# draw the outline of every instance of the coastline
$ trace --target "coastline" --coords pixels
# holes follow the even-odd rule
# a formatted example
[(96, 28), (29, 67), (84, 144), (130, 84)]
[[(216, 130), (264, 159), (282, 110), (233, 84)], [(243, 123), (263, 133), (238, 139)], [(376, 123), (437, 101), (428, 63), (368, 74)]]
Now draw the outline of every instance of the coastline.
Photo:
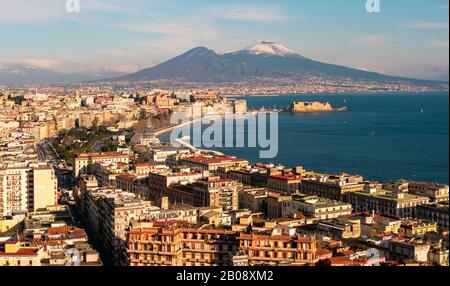
[(319, 96), (323, 95), (325, 96), (332, 95), (330, 96), (353, 95), (358, 95), (365, 96), (378, 95), (376, 96), (384, 95), (388, 96), (393, 95), (405, 95), (405, 96), (413, 94), (416, 95), (439, 95), (443, 93), (449, 93), (450, 90), (433, 90), (431, 91), (376, 91), (372, 92), (366, 91), (357, 91), (335, 92), (316, 92), (294, 93), (296, 92), (290, 93), (284, 93), (262, 94), (250, 94), (222, 95), (221, 96), (225, 98), (235, 98), (258, 97), (271, 97), (294, 96)]
[[(154, 136), (160, 140), (161, 142), (170, 143), (170, 140), (166, 140), (162, 141), (160, 137), (176, 129), (187, 125), (191, 125), (195, 123), (203, 120), (207, 118), (208, 117), (202, 117), (204, 118), (196, 119), (191, 119), (190, 121), (182, 123), (177, 125), (173, 125), (162, 129), (154, 133)], [(215, 150), (203, 149), (198, 148), (184, 141), (183, 142), (183, 138), (179, 138), (178, 140), (179, 144), (183, 145), (188, 148), (202, 153), (209, 153), (214, 154), (214, 155), (223, 157), (227, 155), (223, 153)], [(216, 117), (218, 116), (213, 116)]]
[[(441, 170), (448, 170), (448, 135), (448, 126), (448, 92), (423, 94), (398, 94), (392, 97), (386, 93), (375, 96), (360, 96), (353, 94), (351, 98), (333, 94), (329, 95), (332, 104), (342, 104), (342, 100), (347, 99), (347, 104), (351, 111), (346, 113), (317, 113), (312, 116), (280, 112), (280, 152), (273, 163), (294, 166), (299, 163), (309, 169), (329, 173), (337, 172), (358, 173), (369, 179), (384, 181), (389, 181), (401, 178), (417, 181), (448, 183), (448, 173)], [(274, 106), (286, 106), (293, 100), (288, 96), (283, 97), (261, 97), (253, 99), (248, 97), (249, 107)], [(255, 162), (259, 161), (256, 151), (250, 148), (211, 148), (229, 155)], [(385, 164), (376, 159), (384, 156), (383, 143), (393, 151), (397, 159)], [(318, 153), (321, 146), (330, 146), (334, 148), (325, 148)], [(299, 100), (305, 100), (306, 96), (298, 95)], [(353, 156), (358, 151), (362, 156)], [(320, 95), (315, 96), (320, 101)], [(419, 125), (423, 128), (413, 128)], [(387, 130), (384, 126), (391, 126)], [(318, 158), (315, 154), (321, 154)], [(434, 138), (429, 140), (424, 138)]]
[[(172, 125), (165, 127), (162, 128), (152, 133), (155, 137), (159, 137), (165, 134), (178, 128), (183, 127), (187, 125), (191, 125), (200, 121), (207, 120), (212, 120), (218, 118), (223, 118), (227, 115), (221, 115), (217, 114), (219, 115), (210, 115), (197, 119), (190, 119), (189, 121), (181, 123), (176, 125)], [(234, 117), (238, 116), (245, 117), (246, 115), (264, 113), (275, 113), (273, 112), (279, 113), (284, 111), (282, 111), (276, 110), (278, 111), (273, 111), (269, 110), (265, 111), (252, 110), (248, 112), (240, 114), (229, 114), (234, 116)]]

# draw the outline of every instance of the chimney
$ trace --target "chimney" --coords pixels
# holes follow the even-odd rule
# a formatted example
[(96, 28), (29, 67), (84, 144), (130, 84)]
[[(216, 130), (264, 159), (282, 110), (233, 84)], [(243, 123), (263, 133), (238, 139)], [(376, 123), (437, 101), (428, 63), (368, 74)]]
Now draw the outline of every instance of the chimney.
[(162, 197), (161, 200), (161, 210), (168, 210), (169, 208), (169, 198), (167, 197)]

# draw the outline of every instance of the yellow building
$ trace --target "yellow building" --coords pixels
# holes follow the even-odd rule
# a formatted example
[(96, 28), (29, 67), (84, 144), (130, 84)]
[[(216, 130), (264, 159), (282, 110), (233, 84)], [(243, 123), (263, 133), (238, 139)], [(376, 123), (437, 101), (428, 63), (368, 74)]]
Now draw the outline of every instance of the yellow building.
[(19, 241), (14, 241), (12, 242), (0, 243), (0, 267), (3, 266), (41, 266), (41, 259), (43, 255), (43, 249), (32, 247), (23, 247)]
[(34, 168), (32, 173), (30, 173), (30, 179), (33, 181), (32, 190), (30, 193), (30, 205), (29, 209), (34, 212), (35, 212), (41, 209), (44, 209), (48, 206), (53, 206), (58, 203), (57, 190), (57, 179), (53, 169), (47, 165), (39, 165)]
[(51, 120), (53, 121), (49, 121), (46, 123), (47, 129), (47, 134), (48, 138), (54, 137), (56, 134), (56, 125), (55, 121)]
[(413, 221), (404, 221), (400, 227), (399, 232), (407, 236), (413, 236), (425, 234), (425, 233), (436, 232), (438, 231), (438, 227), (436, 223), (431, 223), (423, 221), (418, 221), (413, 220)]
[(8, 232), (12, 230), (18, 226), (25, 218), (25, 215), (16, 215), (18, 216), (10, 217), (0, 217), (0, 234), (3, 234)]

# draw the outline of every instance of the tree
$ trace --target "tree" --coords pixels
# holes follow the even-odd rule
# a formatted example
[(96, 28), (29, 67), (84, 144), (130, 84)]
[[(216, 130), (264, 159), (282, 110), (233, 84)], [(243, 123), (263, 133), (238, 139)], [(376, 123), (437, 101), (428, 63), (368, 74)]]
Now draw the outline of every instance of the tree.
[(112, 139), (108, 139), (105, 143), (101, 148), (102, 152), (116, 152), (118, 148), (118, 144), (113, 141)]
[(92, 123), (92, 128), (95, 132), (98, 128), (98, 124), (99, 122), (98, 118), (95, 118)]
[(326, 260), (321, 260), (317, 262), (315, 266), (322, 267), (331, 267), (332, 265), (330, 260), (328, 259), (324, 259)]

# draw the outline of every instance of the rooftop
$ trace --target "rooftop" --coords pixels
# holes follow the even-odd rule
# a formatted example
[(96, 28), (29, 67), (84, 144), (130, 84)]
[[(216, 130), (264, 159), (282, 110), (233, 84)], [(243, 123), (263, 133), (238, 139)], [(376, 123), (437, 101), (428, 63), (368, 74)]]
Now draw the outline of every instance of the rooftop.
[(391, 201), (402, 202), (414, 201), (429, 200), (428, 198), (410, 194), (408, 193), (398, 193), (394, 191), (382, 189), (370, 189), (372, 190), (367, 190), (355, 192), (354, 194), (359, 195), (378, 198)]
[(185, 161), (203, 164), (214, 164), (229, 163), (233, 163), (248, 162), (245, 160), (239, 159), (235, 157), (211, 157), (201, 156), (198, 156), (189, 158), (182, 159)]
[(86, 153), (80, 154), (75, 157), (78, 159), (88, 159), (91, 157), (100, 158), (105, 157), (128, 157), (129, 155), (125, 153), (115, 152), (106, 152), (104, 153)]
[(296, 195), (292, 196), (293, 201), (303, 202), (304, 203), (308, 204), (313, 205), (316, 207), (323, 207), (336, 206), (347, 205), (347, 203), (342, 202), (328, 199), (316, 196), (299, 195)]

